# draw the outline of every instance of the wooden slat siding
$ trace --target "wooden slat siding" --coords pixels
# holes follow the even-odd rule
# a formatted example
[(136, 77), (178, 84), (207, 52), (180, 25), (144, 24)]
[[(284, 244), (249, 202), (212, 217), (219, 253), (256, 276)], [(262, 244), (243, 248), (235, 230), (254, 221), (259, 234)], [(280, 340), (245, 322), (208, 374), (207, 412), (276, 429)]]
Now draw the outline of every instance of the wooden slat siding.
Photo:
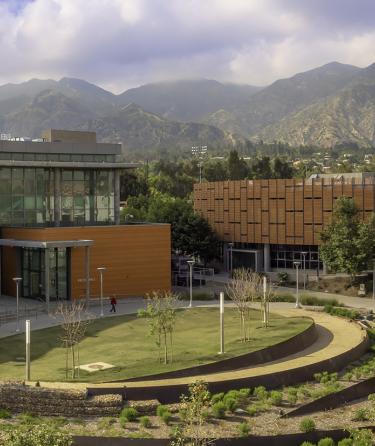
[[(105, 294), (117, 294), (121, 296), (138, 296), (154, 290), (171, 288), (171, 266), (170, 225), (127, 225), (121, 226), (54, 228), (3, 228), (1, 237), (25, 240), (41, 240), (45, 241), (58, 240), (72, 240), (85, 239), (94, 240), (94, 245), (90, 248), (91, 266), (91, 277), (95, 280), (91, 284), (91, 294), (96, 295), (100, 293), (97, 267), (103, 266), (107, 268), (104, 276)], [(81, 247), (71, 249), (71, 282), (72, 294), (74, 298), (85, 294), (85, 284), (77, 280), (85, 277), (84, 264), (85, 249)]]
[(226, 181), (215, 184), (214, 192), (208, 190), (208, 182), (199, 186), (203, 189), (195, 188), (195, 209), (207, 219), (209, 212), (201, 203), (201, 189), (210, 194), (215, 192), (215, 198), (220, 200), (222, 207), (218, 212), (215, 205), (215, 214), (212, 219), (213, 227), (223, 240), (230, 241), (253, 243), (292, 244), (320, 244), (319, 234), (323, 228), (331, 222), (335, 200), (343, 195), (353, 197), (361, 209), (363, 218), (368, 218), (375, 211), (375, 186), (372, 179), (365, 180), (363, 184), (345, 183), (340, 180), (326, 179), (317, 179), (308, 185), (303, 180), (286, 179), (274, 180), (265, 180)]

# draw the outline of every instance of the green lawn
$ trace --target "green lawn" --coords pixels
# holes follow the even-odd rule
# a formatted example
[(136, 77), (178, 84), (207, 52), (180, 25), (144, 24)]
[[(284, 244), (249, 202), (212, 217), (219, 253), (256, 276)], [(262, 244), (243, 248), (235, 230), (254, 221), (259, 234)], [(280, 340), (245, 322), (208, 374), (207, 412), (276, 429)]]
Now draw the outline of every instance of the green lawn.
[[(260, 311), (253, 310), (252, 327), (252, 338), (250, 342), (240, 343), (238, 315), (234, 309), (226, 309), (225, 318), (225, 347), (227, 354), (218, 356), (219, 344), (219, 316), (218, 309), (206, 308), (195, 308), (178, 312), (174, 341), (174, 363), (166, 365), (158, 363), (158, 351), (153, 338), (148, 335), (149, 329), (147, 320), (139, 319), (134, 315), (119, 316), (94, 321), (89, 325), (86, 338), (80, 344), (80, 364), (86, 364), (100, 361), (112, 364), (117, 368), (91, 373), (81, 372), (81, 380), (93, 382), (122, 379), (189, 367), (231, 357), (263, 348), (285, 340), (306, 329), (313, 322), (307, 318), (287, 318), (272, 314), (269, 329), (262, 328), (260, 322)], [(65, 352), (59, 339), (61, 332), (60, 326), (32, 332), (31, 357), (31, 376), (32, 380), (61, 381), (65, 379)], [(24, 357), (24, 335), (17, 335), (0, 340), (0, 379), (24, 378), (24, 364), (20, 358)]]

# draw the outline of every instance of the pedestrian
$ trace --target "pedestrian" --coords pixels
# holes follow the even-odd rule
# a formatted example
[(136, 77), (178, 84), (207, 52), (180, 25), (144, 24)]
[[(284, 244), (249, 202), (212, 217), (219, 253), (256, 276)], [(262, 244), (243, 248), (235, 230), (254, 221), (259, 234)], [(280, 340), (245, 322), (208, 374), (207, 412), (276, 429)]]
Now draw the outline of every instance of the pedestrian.
[(110, 301), (111, 307), (110, 313), (111, 312), (112, 312), (116, 313), (116, 309), (117, 301), (115, 297), (116, 296), (113, 296)]

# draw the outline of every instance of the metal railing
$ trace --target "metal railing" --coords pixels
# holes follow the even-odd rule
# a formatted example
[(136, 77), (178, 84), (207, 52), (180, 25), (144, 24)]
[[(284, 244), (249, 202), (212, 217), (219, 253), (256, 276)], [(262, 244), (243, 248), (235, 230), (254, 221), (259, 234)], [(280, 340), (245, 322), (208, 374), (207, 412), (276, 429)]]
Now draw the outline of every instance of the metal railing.
[[(39, 314), (46, 313), (46, 308), (42, 306), (29, 306), (25, 305), (20, 307), (18, 314), (19, 319), (30, 319), (34, 318), (37, 319)], [(8, 309), (2, 309), (0, 312), (0, 326), (17, 320), (17, 311), (13, 307)]]

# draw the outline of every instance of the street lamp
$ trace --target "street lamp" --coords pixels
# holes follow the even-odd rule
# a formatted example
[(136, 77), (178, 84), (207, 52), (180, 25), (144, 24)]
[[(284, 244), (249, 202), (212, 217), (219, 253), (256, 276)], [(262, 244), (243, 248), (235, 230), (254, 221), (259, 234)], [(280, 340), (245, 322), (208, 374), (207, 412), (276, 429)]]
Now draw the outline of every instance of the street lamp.
[(100, 302), (101, 310), (100, 317), (102, 317), (104, 316), (103, 307), (103, 272), (106, 271), (106, 267), (98, 267), (97, 269), (100, 275)]
[(301, 252), (301, 253), (303, 257), (303, 261), (304, 275), (304, 290), (306, 290), (306, 254), (307, 256), (308, 252)]
[(299, 296), (299, 267), (301, 263), (300, 261), (295, 261), (294, 264), (296, 268), (296, 303), (295, 307), (298, 308), (302, 308), (300, 307)]
[(190, 309), (192, 307), (193, 295), (192, 287), (193, 285), (193, 266), (195, 263), (195, 261), (193, 260), (188, 260), (187, 262), (189, 266), (190, 278), (190, 301), (189, 305)]
[(229, 261), (229, 268), (230, 276), (232, 276), (233, 264), (233, 248), (234, 244), (233, 242), (229, 242), (228, 244), (230, 256)]
[(18, 332), (20, 331), (19, 324), (19, 285), (22, 280), (22, 278), (20, 277), (14, 277), (13, 279), (16, 284), (16, 332)]

